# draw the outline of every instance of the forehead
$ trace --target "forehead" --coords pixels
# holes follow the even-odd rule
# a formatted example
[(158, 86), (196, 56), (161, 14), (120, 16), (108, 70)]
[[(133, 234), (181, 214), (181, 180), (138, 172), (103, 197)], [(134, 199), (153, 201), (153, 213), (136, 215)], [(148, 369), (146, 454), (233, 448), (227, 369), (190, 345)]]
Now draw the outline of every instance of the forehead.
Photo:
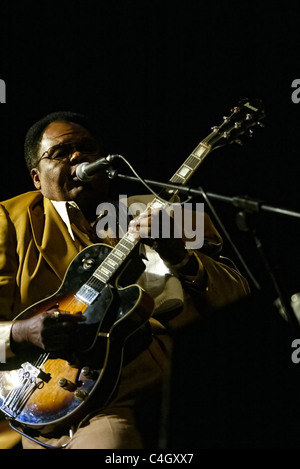
[(48, 148), (58, 143), (71, 141), (85, 137), (92, 137), (89, 131), (79, 124), (70, 122), (53, 122), (47, 126), (43, 134), (41, 141), (41, 149), (43, 150)]

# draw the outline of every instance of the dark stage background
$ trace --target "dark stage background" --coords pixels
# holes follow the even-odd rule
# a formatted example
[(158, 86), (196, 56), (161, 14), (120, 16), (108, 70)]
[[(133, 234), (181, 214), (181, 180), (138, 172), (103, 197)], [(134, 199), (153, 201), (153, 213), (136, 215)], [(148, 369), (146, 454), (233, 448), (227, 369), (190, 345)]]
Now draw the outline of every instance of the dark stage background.
[[(0, 78), (6, 81), (7, 103), (0, 108), (1, 130), (0, 148), (2, 161), (0, 195), (3, 200), (33, 188), (23, 162), (23, 140), (28, 127), (46, 113), (61, 109), (85, 112), (94, 119), (104, 139), (107, 153), (120, 153), (128, 158), (142, 177), (166, 182), (199, 142), (209, 134), (212, 125), (218, 125), (241, 98), (262, 98), (266, 112), (265, 128), (256, 130), (253, 138), (246, 141), (242, 147), (233, 145), (217, 150), (208, 156), (190, 183), (194, 187), (202, 186), (205, 191), (228, 196), (246, 195), (272, 206), (299, 211), (299, 140), (300, 106), (292, 101), (292, 81), (300, 77), (299, 56), (299, 21), (296, 2), (278, 2), (271, 7), (259, 2), (213, 2), (168, 0), (136, 1), (60, 1), (0, 2), (1, 46)], [(168, 445), (201, 447), (300, 447), (298, 398), (300, 365), (291, 364), (291, 339), (297, 336), (278, 316), (272, 305), (276, 295), (249, 233), (238, 231), (235, 221), (237, 209), (228, 204), (213, 201), (215, 209), (247, 264), (261, 284), (263, 293), (254, 292), (253, 302), (217, 316), (195, 336), (195, 330), (186, 332), (186, 348), (182, 346), (185, 336), (179, 338), (180, 362), (191, 366), (177, 366), (170, 401), (174, 431), (167, 435)], [(267, 253), (288, 297), (299, 290), (299, 218), (261, 212), (256, 223)], [(145, 192), (142, 186), (115, 181), (116, 190), (128, 195)], [(245, 271), (225, 238), (225, 252)], [(122, 165), (122, 172), (131, 173)]]

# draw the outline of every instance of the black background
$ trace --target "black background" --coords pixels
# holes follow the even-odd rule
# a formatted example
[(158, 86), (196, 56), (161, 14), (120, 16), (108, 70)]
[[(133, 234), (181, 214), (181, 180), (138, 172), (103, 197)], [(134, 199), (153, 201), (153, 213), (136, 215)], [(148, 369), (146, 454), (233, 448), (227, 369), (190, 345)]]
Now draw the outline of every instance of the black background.
[[(210, 133), (211, 126), (220, 124), (232, 107), (245, 97), (262, 99), (266, 111), (265, 128), (256, 130), (253, 138), (244, 142), (244, 146), (227, 146), (209, 155), (191, 182), (194, 187), (202, 186), (205, 191), (229, 196), (246, 195), (272, 206), (299, 211), (299, 139), (300, 105), (292, 102), (292, 81), (300, 77), (299, 62), (299, 20), (297, 2), (277, 2), (273, 4), (258, 2), (214, 2), (167, 0), (115, 1), (63, 1), (2, 2), (0, 7), (1, 37), (0, 77), (6, 81), (7, 103), (0, 107), (1, 131), (1, 175), (0, 196), (3, 200), (33, 188), (23, 161), (23, 143), (25, 134), (31, 124), (49, 112), (57, 110), (72, 110), (86, 113), (95, 120), (105, 141), (107, 153), (122, 153), (143, 177), (166, 182), (197, 144)], [(204, 447), (260, 446), (276, 444), (283, 446), (298, 446), (296, 406), (287, 406), (286, 402), (295, 402), (299, 371), (295, 364), (290, 368), (290, 341), (295, 335), (281, 322), (271, 305), (276, 294), (249, 234), (238, 231), (235, 221), (236, 209), (228, 204), (214, 202), (215, 208), (249, 267), (262, 285), (263, 294), (239, 315), (229, 312), (226, 321), (211, 322), (202, 344), (211, 344), (216, 328), (220, 332), (214, 348), (228, 358), (219, 388), (230, 397), (234, 394), (244, 413), (242, 421), (237, 418), (241, 413), (220, 404), (220, 394), (216, 394), (209, 419), (205, 420), (197, 442)], [(299, 290), (299, 218), (261, 212), (257, 221), (263, 244), (278, 277), (288, 297)], [(277, 389), (269, 403), (269, 412), (264, 416), (265, 400), (255, 399), (260, 419), (254, 422), (251, 417), (250, 392), (246, 385), (246, 370), (256, 365), (261, 367), (262, 380), (254, 379), (258, 386)], [(231, 343), (240, 340), (252, 350), (246, 361), (238, 351), (238, 344), (229, 351), (227, 336), (231, 325)], [(116, 181), (116, 188), (126, 194), (146, 192), (142, 186)], [(238, 426), (265, 429), (245, 440), (234, 429)], [(244, 371), (243, 389), (239, 394), (229, 376), (238, 374), (241, 367)], [(210, 370), (215, 370), (219, 359), (204, 346)], [(208, 420), (213, 429), (222, 421), (227, 432), (212, 431), (204, 438)], [(277, 438), (264, 439), (261, 435), (270, 433), (270, 427), (278, 429)], [(229, 244), (225, 241), (225, 251), (238, 262)], [(207, 370), (200, 368), (203, 380), (207, 379)], [(285, 417), (276, 419), (278, 406)], [(287, 380), (273, 379), (283, 374)], [(224, 420), (224, 413), (235, 416)], [(241, 365), (236, 371), (234, 363)]]

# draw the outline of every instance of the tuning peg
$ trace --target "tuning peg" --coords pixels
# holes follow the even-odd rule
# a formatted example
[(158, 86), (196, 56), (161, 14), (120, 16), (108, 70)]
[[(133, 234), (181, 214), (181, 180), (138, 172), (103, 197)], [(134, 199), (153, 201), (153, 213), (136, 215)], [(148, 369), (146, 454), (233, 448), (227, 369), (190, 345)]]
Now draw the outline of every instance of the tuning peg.
[(241, 146), (243, 146), (243, 144), (242, 140), (238, 139), (235, 139), (234, 142)]
[(262, 128), (266, 127), (265, 126), (263, 123), (259, 122), (257, 122), (257, 125)]
[(223, 120), (225, 123), (229, 121), (230, 118), (227, 116), (223, 116)]
[(236, 128), (240, 128), (241, 126), (241, 122), (235, 122), (234, 127)]

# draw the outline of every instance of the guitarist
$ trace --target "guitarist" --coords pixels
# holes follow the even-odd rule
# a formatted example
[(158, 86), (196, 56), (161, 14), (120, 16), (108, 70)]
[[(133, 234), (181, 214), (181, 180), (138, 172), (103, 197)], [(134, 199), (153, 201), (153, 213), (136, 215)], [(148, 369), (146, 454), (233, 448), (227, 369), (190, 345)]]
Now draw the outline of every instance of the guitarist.
[[(31, 127), (27, 134), (25, 142), (25, 156), (27, 165), (36, 190), (22, 194), (2, 203), (0, 209), (0, 339), (6, 342), (6, 355), (8, 359), (24, 353), (31, 344), (43, 350), (58, 353), (73, 349), (72, 338), (79, 322), (85, 320), (81, 313), (71, 314), (56, 307), (29, 319), (12, 321), (21, 311), (55, 292), (63, 280), (67, 268), (78, 252), (90, 244), (104, 241), (96, 237), (94, 231), (97, 205), (109, 199), (108, 177), (104, 171), (100, 171), (87, 183), (80, 182), (76, 176), (76, 166), (85, 161), (92, 162), (102, 156), (101, 144), (94, 128), (84, 116), (69, 112), (57, 112), (46, 116)], [(148, 248), (151, 219), (150, 212), (146, 211), (130, 222), (129, 229), (133, 236), (141, 240), (146, 250), (145, 271), (140, 278), (140, 285), (154, 297), (155, 306), (149, 329), (144, 329), (135, 344), (131, 340), (129, 358), (124, 365), (116, 392), (107, 407), (87, 416), (82, 424), (76, 427), (72, 439), (67, 435), (61, 435), (46, 442), (57, 447), (68, 442), (67, 449), (135, 449), (144, 447), (143, 432), (135, 420), (138, 402), (142, 400), (145, 406), (159, 389), (169, 360), (170, 340), (169, 330), (195, 320), (211, 310), (238, 300), (249, 293), (247, 282), (236, 270), (213, 258), (222, 246), (222, 239), (206, 215), (203, 250), (187, 253), (183, 239), (155, 239), (155, 249)], [(37, 444), (23, 437), (23, 448), (42, 448)], [(106, 242), (114, 245), (116, 235), (108, 232)], [(74, 209), (77, 216), (77, 223), (73, 218)]]

